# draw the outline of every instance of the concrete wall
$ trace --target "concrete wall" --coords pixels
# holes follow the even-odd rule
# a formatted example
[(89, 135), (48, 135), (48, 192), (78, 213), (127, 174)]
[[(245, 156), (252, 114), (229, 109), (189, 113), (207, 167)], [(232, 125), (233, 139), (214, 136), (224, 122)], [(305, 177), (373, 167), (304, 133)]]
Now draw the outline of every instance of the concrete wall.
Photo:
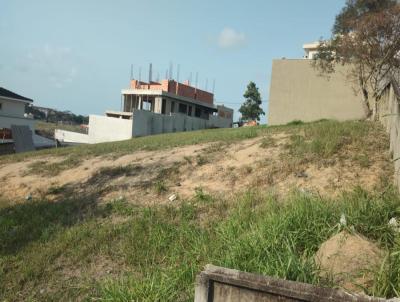
[(153, 113), (148, 111), (140, 110), (134, 110), (133, 115), (133, 120), (132, 135), (133, 137), (138, 136), (143, 136), (147, 135), (152, 132), (152, 126), (151, 124), (152, 120), (152, 116), (156, 114)]
[(233, 123), (232, 118), (222, 118), (219, 116), (210, 115), (208, 122), (208, 127), (211, 128), (231, 128)]
[(228, 128), (232, 127), (232, 119), (224, 118), (217, 116), (210, 116), (210, 120), (207, 120), (176, 113), (168, 116), (141, 110), (137, 110), (133, 112), (133, 127), (132, 136), (143, 136), (164, 133), (190, 131), (211, 128)]
[(347, 75), (348, 67), (337, 66), (337, 71), (328, 78), (319, 76), (318, 72), (311, 65), (310, 60), (273, 60), (268, 116), (268, 124), (272, 125), (285, 124), (294, 120), (300, 120), (307, 122), (323, 119), (334, 119), (340, 121), (362, 119), (365, 115), (362, 105), (362, 97), (354, 91), (354, 85), (348, 80)]
[(89, 131), (88, 133), (90, 142), (93, 143), (107, 142), (125, 140), (132, 138), (132, 120), (124, 119), (103, 116), (93, 115), (89, 115)]
[(400, 188), (400, 160), (395, 160), (400, 158), (400, 91), (394, 87), (399, 87), (398, 83), (400, 82), (400, 81), (393, 80), (393, 82), (385, 89), (378, 102), (378, 107), (377, 112), (378, 118), (384, 126), (389, 134), (390, 140), (390, 150), (393, 154), (394, 163), (395, 169), (395, 182), (398, 188)]
[(232, 119), (222, 118), (218, 116), (210, 116), (210, 120), (208, 120), (192, 117), (182, 114), (164, 115), (142, 110), (133, 110), (132, 119), (123, 119), (111, 117), (91, 115), (89, 117), (89, 132), (87, 135), (69, 131), (59, 130), (55, 130), (55, 138), (61, 142), (70, 143), (88, 143), (92, 144), (96, 143), (116, 141), (131, 139), (133, 137), (137, 137), (165, 133), (189, 131), (211, 128), (230, 128), (232, 125)]
[(35, 120), (30, 118), (18, 117), (12, 117), (4, 115), (3, 116), (0, 112), (0, 128), (7, 128), (11, 129), (11, 125), (28, 125), (32, 132), (33, 132), (35, 128)]
[(199, 274), (196, 279), (195, 297), (194, 302), (212, 302), (235, 301), (257, 302), (280, 301), (282, 302), (299, 301), (305, 302), (310, 301), (330, 301), (353, 302), (383, 302), (388, 300), (358, 295), (354, 295), (337, 289), (323, 288), (303, 283), (273, 278), (266, 276), (258, 275), (225, 268), (207, 265), (204, 271)]
[(55, 139), (62, 143), (71, 143), (82, 144), (86, 144), (90, 143), (89, 136), (89, 135), (76, 132), (68, 131), (64, 130), (56, 129), (54, 135)]

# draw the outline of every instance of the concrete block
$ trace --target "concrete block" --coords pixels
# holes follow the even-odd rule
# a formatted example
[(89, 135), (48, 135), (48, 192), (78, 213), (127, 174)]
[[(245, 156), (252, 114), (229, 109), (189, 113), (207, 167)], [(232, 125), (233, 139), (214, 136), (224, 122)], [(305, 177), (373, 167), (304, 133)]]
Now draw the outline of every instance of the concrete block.
[(337, 289), (323, 288), (304, 283), (297, 282), (279, 279), (225, 268), (207, 265), (204, 271), (199, 274), (196, 279), (195, 296), (195, 302), (244, 301), (258, 302), (273, 301), (331, 301), (354, 302), (383, 302), (388, 300), (364, 296), (354, 295)]
[(163, 133), (163, 116), (159, 114), (153, 114), (152, 117), (152, 133), (150, 134), (159, 134)]
[(169, 133), (173, 132), (173, 125), (174, 125), (173, 121), (173, 117), (171, 116), (163, 116), (163, 132), (165, 133)]

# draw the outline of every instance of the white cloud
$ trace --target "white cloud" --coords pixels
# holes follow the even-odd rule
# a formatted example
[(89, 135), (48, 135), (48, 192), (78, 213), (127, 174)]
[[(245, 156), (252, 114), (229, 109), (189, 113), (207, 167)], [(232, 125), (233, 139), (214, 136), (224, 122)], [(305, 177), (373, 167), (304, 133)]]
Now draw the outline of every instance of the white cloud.
[(218, 43), (219, 47), (227, 49), (230, 48), (235, 48), (241, 46), (243, 46), (246, 42), (246, 37), (244, 33), (243, 32), (239, 32), (231, 28), (227, 27), (225, 27), (220, 33), (218, 39)]
[(71, 83), (78, 74), (78, 64), (76, 58), (73, 54), (71, 49), (66, 47), (57, 47), (47, 44), (44, 46), (30, 50), (26, 55), (19, 60), (16, 67), (17, 71), (30, 74), (48, 81), (56, 88), (62, 88)]

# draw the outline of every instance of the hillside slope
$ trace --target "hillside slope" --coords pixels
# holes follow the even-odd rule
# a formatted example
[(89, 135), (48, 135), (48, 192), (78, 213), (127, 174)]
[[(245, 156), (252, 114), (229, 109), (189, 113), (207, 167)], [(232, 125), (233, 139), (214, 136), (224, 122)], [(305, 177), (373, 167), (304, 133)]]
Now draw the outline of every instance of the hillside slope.
[[(130, 141), (60, 149), (0, 158), (0, 177), (2, 184), (0, 195), (0, 296), (8, 300), (84, 300), (88, 298), (106, 300), (191, 301), (195, 275), (208, 263), (300, 281), (332, 286), (330, 281), (319, 277), (313, 256), (321, 243), (341, 229), (337, 227), (340, 216), (344, 213), (353, 229), (394, 254), (400, 249), (393, 230), (387, 227), (388, 220), (395, 215), (400, 207), (400, 198), (391, 186), (393, 173), (386, 135), (381, 127), (371, 122), (325, 122), (278, 127), (261, 127), (237, 129), (223, 129), (162, 135), (135, 139)], [(365, 289), (367, 293), (393, 297), (400, 287), (395, 275), (399, 272), (383, 264), (375, 282)], [(399, 261), (388, 256), (385, 261)]]
[[(81, 155), (73, 149), (68, 155), (69, 148), (61, 149), (65, 154), (55, 156), (50, 153), (21, 161), (7, 163), (1, 167), (0, 175), (4, 188), (0, 194), (0, 198), (13, 202), (22, 201), (27, 195), (37, 199), (48, 198), (52, 200), (60, 200), (72, 194), (95, 194), (99, 200), (108, 200), (119, 197), (127, 198), (132, 202), (143, 204), (167, 202), (169, 194), (175, 194), (183, 199), (192, 197), (199, 188), (211, 194), (234, 194), (239, 191), (254, 188), (271, 190), (281, 195), (295, 188), (311, 191), (324, 195), (332, 196), (357, 185), (369, 190), (378, 184), (382, 178), (390, 179), (393, 172), (388, 156), (386, 136), (380, 128), (369, 124), (325, 122), (294, 127), (268, 128), (250, 129), (251, 138), (244, 137), (233, 142), (223, 141), (204, 142), (192, 145), (154, 150), (119, 153), (119, 143), (113, 143), (114, 152)], [(141, 140), (152, 142), (152, 136)], [(238, 129), (230, 132), (239, 132), (244, 130)], [(180, 137), (180, 133), (171, 136)], [(221, 140), (225, 132), (221, 132)], [(77, 149), (85, 149), (86, 145)]]

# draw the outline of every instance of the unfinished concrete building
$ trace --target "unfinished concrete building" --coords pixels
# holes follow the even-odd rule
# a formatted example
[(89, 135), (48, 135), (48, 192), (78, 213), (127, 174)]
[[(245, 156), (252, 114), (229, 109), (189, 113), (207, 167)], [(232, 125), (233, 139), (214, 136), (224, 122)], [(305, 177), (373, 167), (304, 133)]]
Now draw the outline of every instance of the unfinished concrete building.
[(60, 142), (69, 143), (95, 143), (111, 141), (125, 140), (134, 137), (173, 132), (188, 131), (210, 128), (231, 128), (233, 121), (233, 110), (224, 106), (214, 106), (214, 94), (189, 85), (188, 81), (182, 83), (172, 80), (163, 80), (159, 82), (148, 81), (148, 83), (131, 79), (130, 88), (121, 90), (121, 111), (106, 111), (105, 116), (89, 115), (89, 129), (87, 135), (60, 130), (56, 130), (55, 136)]
[(210, 115), (218, 111), (213, 104), (213, 94), (209, 92), (190, 86), (188, 81), (181, 83), (171, 80), (163, 80), (159, 83), (153, 82), (148, 83), (132, 80), (129, 89), (122, 89), (123, 112), (133, 112), (134, 109), (150, 111), (156, 113), (168, 115), (172, 113), (180, 113), (185, 115), (204, 119), (208, 119)]

